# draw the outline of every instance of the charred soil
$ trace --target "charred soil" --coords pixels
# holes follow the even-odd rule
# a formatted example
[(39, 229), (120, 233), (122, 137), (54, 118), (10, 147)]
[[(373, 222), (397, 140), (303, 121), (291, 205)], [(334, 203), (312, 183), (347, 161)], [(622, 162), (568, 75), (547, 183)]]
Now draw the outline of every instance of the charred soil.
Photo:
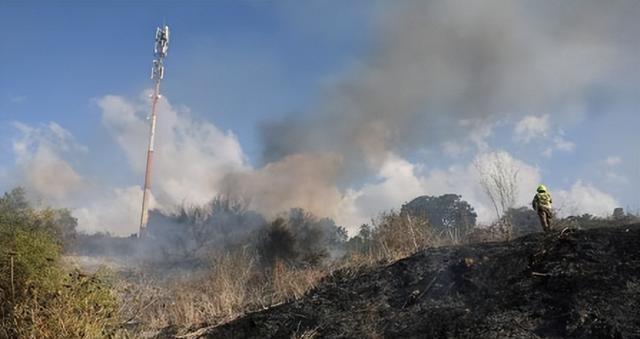
[(289, 338), (330, 337), (355, 338), (371, 337), (410, 338), (640, 338), (640, 224), (628, 226), (587, 230), (567, 230), (546, 234), (533, 234), (509, 242), (477, 244), (429, 249), (387, 265), (335, 272), (302, 298), (262, 311), (250, 314), (220, 326), (201, 329), (196, 336), (211, 338)]

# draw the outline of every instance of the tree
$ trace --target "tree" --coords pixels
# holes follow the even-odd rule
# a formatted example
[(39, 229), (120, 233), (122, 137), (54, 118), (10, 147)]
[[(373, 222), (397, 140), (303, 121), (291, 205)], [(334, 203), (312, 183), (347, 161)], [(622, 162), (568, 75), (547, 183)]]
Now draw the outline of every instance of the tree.
[(624, 212), (624, 209), (620, 207), (616, 208), (615, 208), (612, 215), (612, 218), (617, 221), (621, 221), (625, 219), (626, 216)]
[(10, 192), (5, 192), (2, 198), (0, 198), (0, 211), (4, 212), (13, 211), (13, 212), (18, 211), (29, 209), (30, 205), (26, 197), (26, 193), (25, 189), (21, 187), (13, 188)]
[(19, 187), (4, 194), (0, 199), (0, 221), (11, 227), (19, 227), (33, 231), (41, 231), (47, 233), (56, 242), (67, 250), (71, 245), (77, 234), (76, 230), (77, 224), (77, 220), (68, 209), (56, 209), (52, 208), (34, 209), (29, 202), (26, 196), (26, 192), (23, 188)]
[(30, 225), (32, 222), (33, 211), (26, 197), (26, 193), (24, 189), (19, 187), (5, 193), (0, 199), (0, 222), (10, 226), (14, 225)]
[(297, 257), (295, 249), (295, 238), (294, 234), (284, 218), (277, 218), (262, 230), (256, 247), (261, 256), (262, 261), (270, 267), (274, 266), (278, 260), (289, 260), (294, 259)]
[(421, 196), (402, 206), (401, 210), (401, 214), (411, 217), (426, 220), (433, 227), (436, 232), (447, 235), (453, 240), (458, 241), (475, 226), (476, 222), (477, 216), (472, 206), (467, 202), (461, 199), (461, 195), (451, 194), (446, 194), (437, 197), (429, 196)]
[(220, 195), (203, 205), (182, 205), (174, 213), (168, 213), (161, 211), (151, 211), (149, 218), (149, 240), (144, 240), (148, 245), (148, 257), (165, 261), (169, 258), (180, 260), (206, 259), (212, 251), (216, 251), (243, 241), (253, 232), (266, 224), (265, 219), (258, 213), (249, 209), (247, 202)]
[(70, 210), (66, 209), (59, 209), (47, 208), (38, 212), (39, 216), (38, 221), (34, 226), (45, 231), (52, 235), (63, 248), (68, 249), (72, 246), (77, 236), (77, 219), (72, 215)]
[(496, 152), (474, 160), (474, 165), (479, 175), (479, 181), (494, 208), (499, 226), (505, 234), (507, 239), (511, 238), (513, 231), (513, 224), (509, 218), (504, 217), (507, 211), (515, 206), (518, 189), (517, 185), (519, 169), (506, 152)]
[(363, 223), (360, 227), (359, 233), (353, 237), (349, 239), (346, 245), (346, 249), (348, 253), (356, 253), (360, 255), (371, 255), (372, 240), (372, 236), (373, 232), (371, 226)]
[(325, 259), (329, 258), (332, 252), (342, 248), (346, 240), (346, 231), (341, 227), (337, 226), (333, 220), (326, 218), (319, 219), (312, 214), (298, 208), (293, 208), (285, 215), (278, 217), (259, 232), (256, 247), (261, 258), (268, 266), (272, 266), (278, 261), (282, 261), (294, 266), (316, 266), (321, 264)]

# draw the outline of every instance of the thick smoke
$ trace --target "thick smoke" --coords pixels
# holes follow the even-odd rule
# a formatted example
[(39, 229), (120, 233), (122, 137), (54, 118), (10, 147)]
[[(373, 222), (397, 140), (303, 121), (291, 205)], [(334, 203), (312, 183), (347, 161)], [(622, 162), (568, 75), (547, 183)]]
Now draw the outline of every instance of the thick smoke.
[[(309, 186), (344, 187), (377, 171), (387, 161), (412, 155), (420, 150), (449, 145), (455, 148), (461, 143), (474, 143), (482, 149), (493, 124), (501, 120), (552, 113), (556, 117), (575, 113), (575, 106), (582, 106), (589, 91), (617, 84), (616, 73), (628, 67), (630, 61), (624, 57), (636, 54), (638, 44), (631, 44), (640, 27), (637, 18), (640, 13), (640, 6), (632, 2), (574, 2), (480, 1), (415, 1), (386, 4), (379, 15), (379, 40), (369, 55), (326, 91), (320, 105), (304, 116), (294, 115), (280, 121), (265, 123), (261, 128), (264, 143), (263, 158), (267, 168), (285, 167), (287, 172), (299, 173), (298, 166), (309, 166), (309, 159), (335, 177), (329, 182), (325, 171), (318, 171), (319, 176), (306, 175), (304, 183)], [(318, 196), (327, 210), (339, 211), (342, 201), (327, 199), (327, 194)], [(271, 191), (269, 197), (275, 201), (283, 201), (282, 195)], [(322, 153), (331, 155), (323, 159), (314, 155)], [(291, 181), (290, 188), (301, 182)]]
[(448, 1), (414, 1), (410, 2), (395, 2), (380, 15), (379, 42), (370, 55), (362, 60), (360, 65), (328, 90), (322, 106), (316, 108), (310, 118), (293, 117), (277, 122), (267, 123), (262, 130), (264, 141), (264, 160), (272, 163), (292, 154), (312, 152), (327, 152), (344, 154), (341, 173), (353, 175), (368, 166), (374, 168), (386, 159), (389, 152), (404, 154), (452, 140), (468, 139), (472, 130), (485, 127), (502, 118), (518, 115), (547, 113), (562, 114), (568, 107), (582, 102), (586, 94), (598, 86), (605, 86), (615, 79), (616, 68), (629, 61), (622, 58), (638, 45), (631, 46), (628, 41), (640, 28), (638, 22), (639, 6), (631, 2), (606, 2)]
[(316, 154), (308, 153), (306, 154), (296, 154), (287, 156), (276, 162), (270, 163), (259, 169), (240, 172), (234, 172), (227, 175), (221, 182), (221, 190), (232, 196), (250, 200), (254, 208), (271, 217), (292, 207), (303, 207), (318, 215), (325, 216), (332, 216), (335, 211), (335, 203), (341, 200), (342, 195), (335, 185), (338, 172), (343, 159), (333, 154), (325, 153)]

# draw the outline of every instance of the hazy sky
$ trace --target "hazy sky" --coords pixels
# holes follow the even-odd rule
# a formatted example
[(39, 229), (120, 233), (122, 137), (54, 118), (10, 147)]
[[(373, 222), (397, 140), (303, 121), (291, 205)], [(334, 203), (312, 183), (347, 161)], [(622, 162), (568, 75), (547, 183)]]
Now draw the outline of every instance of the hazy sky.
[(588, 2), (495, 1), (477, 2), (455, 1), (148, 1), (1, 1), (0, 9), (0, 190), (22, 184), (40, 203), (71, 207), (84, 230), (125, 234), (137, 231), (147, 132), (149, 81), (155, 26), (167, 23), (172, 31), (159, 116), (157, 167), (152, 188), (155, 207), (166, 209), (181, 203), (201, 203), (221, 192), (248, 197), (256, 209), (273, 214), (297, 205), (333, 218), (352, 230), (377, 214), (423, 194), (459, 193), (474, 205), (483, 221), (491, 221), (491, 207), (478, 184), (474, 164), (501, 159), (520, 169), (518, 204), (528, 204), (538, 182), (548, 184), (564, 214), (588, 212), (603, 215), (617, 206), (640, 211), (640, 23), (640, 3), (633, 1)]

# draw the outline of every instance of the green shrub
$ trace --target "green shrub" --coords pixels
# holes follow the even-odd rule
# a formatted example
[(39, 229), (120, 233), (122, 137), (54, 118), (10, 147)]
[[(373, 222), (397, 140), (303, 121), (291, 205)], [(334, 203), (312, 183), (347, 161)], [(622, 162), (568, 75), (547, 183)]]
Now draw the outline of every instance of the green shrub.
[(34, 291), (29, 298), (14, 305), (13, 316), (14, 333), (19, 337), (42, 338), (95, 338), (108, 337), (115, 333), (118, 322), (118, 303), (112, 290), (102, 274), (86, 275), (76, 271), (59, 277), (51, 283), (55, 284), (54, 289)]
[(118, 308), (117, 301), (106, 272), (86, 275), (76, 271), (69, 273), (61, 262), (62, 243), (53, 230), (62, 229), (58, 222), (56, 210), (48, 209), (38, 211), (15, 199), (8, 199), (7, 193), (0, 201), (0, 338), (97, 338), (111, 336), (118, 322), (117, 315)]

